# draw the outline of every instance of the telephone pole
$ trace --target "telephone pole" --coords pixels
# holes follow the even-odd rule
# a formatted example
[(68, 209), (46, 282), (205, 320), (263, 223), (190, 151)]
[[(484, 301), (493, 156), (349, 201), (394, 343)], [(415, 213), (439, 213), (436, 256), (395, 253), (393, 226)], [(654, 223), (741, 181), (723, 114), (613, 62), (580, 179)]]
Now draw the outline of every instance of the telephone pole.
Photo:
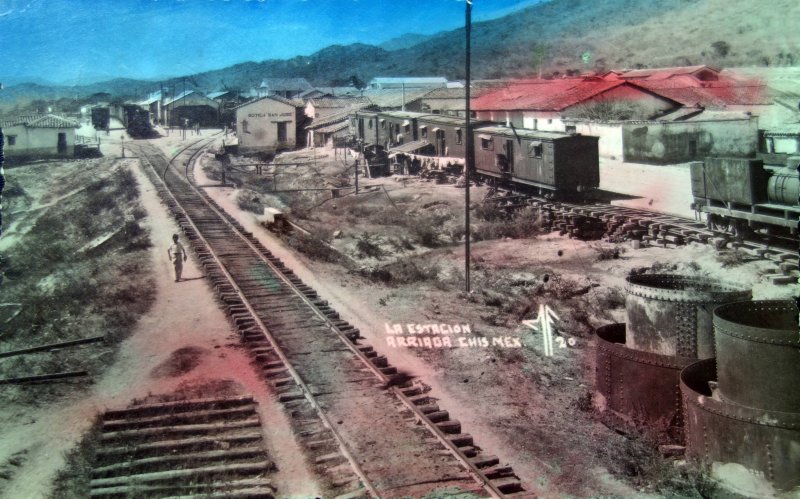
[(465, 121), (465, 128), (466, 136), (465, 147), (466, 151), (465, 158), (465, 171), (464, 171), (465, 183), (465, 289), (467, 293), (471, 293), (470, 270), (470, 241), (471, 237), (470, 220), (470, 172), (474, 164), (473, 141), (473, 136), (471, 128), (471, 111), (470, 100), (471, 94), (470, 90), (471, 84), (471, 16), (472, 0), (466, 0), (465, 5), (466, 10), (465, 29), (466, 38), (465, 83), (466, 114)]

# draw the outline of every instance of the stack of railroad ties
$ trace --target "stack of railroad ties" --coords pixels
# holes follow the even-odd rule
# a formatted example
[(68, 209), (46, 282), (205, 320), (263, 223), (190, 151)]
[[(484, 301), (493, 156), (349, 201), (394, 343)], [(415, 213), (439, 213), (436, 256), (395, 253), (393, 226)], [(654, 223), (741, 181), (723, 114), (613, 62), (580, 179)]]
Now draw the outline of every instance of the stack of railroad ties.
[(683, 453), (726, 490), (747, 497), (762, 497), (782, 492), (795, 493), (800, 491), (800, 341), (797, 305), (791, 301), (750, 301), (752, 291), (729, 283), (675, 275), (643, 274), (628, 277), (626, 303), (628, 323), (603, 326), (596, 331), (598, 344), (596, 368), (595, 406), (606, 424), (619, 430), (643, 432), (667, 453)]
[(634, 240), (664, 246), (680, 246), (692, 241), (704, 243), (708, 242), (709, 236), (698, 231), (689, 229), (678, 229), (672, 225), (655, 220), (618, 213), (613, 207), (602, 208), (595, 206), (589, 207), (571, 206), (567, 204), (535, 202), (530, 204), (538, 211), (543, 228), (550, 230), (558, 230), (559, 234), (582, 240), (593, 240), (606, 239), (610, 242), (619, 242), (625, 240)]

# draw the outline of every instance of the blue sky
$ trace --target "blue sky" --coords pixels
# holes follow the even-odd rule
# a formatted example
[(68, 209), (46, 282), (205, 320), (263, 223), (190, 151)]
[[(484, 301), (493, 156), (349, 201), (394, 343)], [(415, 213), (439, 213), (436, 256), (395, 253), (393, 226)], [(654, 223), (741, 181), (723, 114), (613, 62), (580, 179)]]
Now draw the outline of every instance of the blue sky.
[[(3, 60), (0, 70), (0, 82), (10, 84), (33, 79), (58, 83), (82, 83), (119, 77), (156, 79), (220, 68), (240, 62), (307, 55), (332, 44), (368, 43), (377, 44), (408, 32), (428, 34), (463, 26), (465, 0), (92, 0), (0, 0), (0, 44)], [(473, 0), (473, 19), (477, 21), (496, 17), (542, 0)]]

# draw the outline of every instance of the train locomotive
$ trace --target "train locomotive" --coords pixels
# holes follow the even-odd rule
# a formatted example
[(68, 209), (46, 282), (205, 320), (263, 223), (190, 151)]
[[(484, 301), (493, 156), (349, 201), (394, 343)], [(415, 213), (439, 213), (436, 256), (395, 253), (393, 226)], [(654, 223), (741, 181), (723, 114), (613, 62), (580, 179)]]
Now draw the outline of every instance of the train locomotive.
[(692, 193), (694, 198), (693, 209), (706, 214), (709, 228), (729, 232), (742, 237), (752, 232), (763, 232), (769, 235), (789, 236), (797, 239), (800, 216), (800, 157), (789, 157), (786, 166), (781, 167), (765, 166), (763, 160), (746, 158), (708, 158), (703, 162), (695, 162), (690, 165), (691, 173)]

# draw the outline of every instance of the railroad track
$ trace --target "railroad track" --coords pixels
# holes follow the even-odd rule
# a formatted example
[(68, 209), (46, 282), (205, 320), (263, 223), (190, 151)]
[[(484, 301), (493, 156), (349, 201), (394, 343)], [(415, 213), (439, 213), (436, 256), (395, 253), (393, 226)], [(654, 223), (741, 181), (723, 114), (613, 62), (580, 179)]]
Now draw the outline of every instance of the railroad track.
[(348, 323), (253, 236), (194, 185), (192, 164), (204, 151), (206, 140), (188, 145), (182, 153), (189, 157), (183, 171), (148, 144), (140, 145), (141, 159), (151, 166), (149, 174), (189, 240), (216, 293), (264, 377), (290, 415), (295, 434), (326, 489), (325, 496), (372, 497), (422, 496), (446, 489), (496, 497), (529, 497), (510, 466), (501, 465), (498, 457), (484, 454), (469, 434), (463, 432), (459, 422), (451, 418), (422, 383), (393, 366), (371, 346), (362, 343), (358, 330)]
[(275, 467), (267, 457), (261, 426), (254, 399), (249, 396), (187, 400), (133, 405), (126, 409), (105, 412), (101, 419), (95, 460), (90, 483), (90, 498), (166, 497), (205, 498), (273, 498), (276, 491), (269, 477), (275, 472)]
[[(589, 240), (606, 239), (610, 241), (637, 240), (645, 244), (669, 247), (677, 247), (693, 242), (712, 244), (719, 250), (728, 247), (742, 250), (753, 257), (771, 261), (780, 273), (770, 275), (773, 282), (782, 284), (796, 282), (800, 263), (796, 250), (752, 240), (738, 240), (729, 234), (708, 229), (705, 223), (690, 219), (639, 209), (601, 204), (579, 204), (541, 200), (531, 196), (511, 195), (508, 207), (515, 209), (524, 206), (533, 206), (542, 218), (545, 228), (559, 231), (562, 235)], [(505, 197), (500, 196), (487, 199), (502, 207)]]

